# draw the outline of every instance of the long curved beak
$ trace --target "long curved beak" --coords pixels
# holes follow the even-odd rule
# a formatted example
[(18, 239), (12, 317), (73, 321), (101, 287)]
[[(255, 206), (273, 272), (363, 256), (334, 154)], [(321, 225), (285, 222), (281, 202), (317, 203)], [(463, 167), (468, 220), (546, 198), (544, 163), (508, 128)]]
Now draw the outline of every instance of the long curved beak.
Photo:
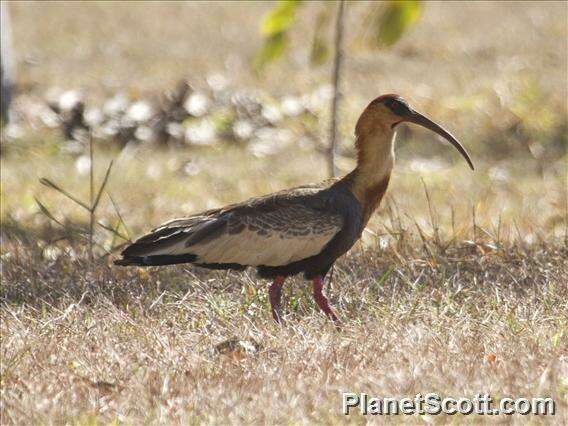
[(472, 170), (474, 170), (474, 166), (470, 157), (465, 149), (455, 137), (439, 125), (423, 115), (415, 111), (411, 111), (410, 114), (406, 115), (404, 121), (410, 122), (419, 125), (428, 129), (436, 133), (447, 140), (449, 142), (456, 148), (465, 159)]

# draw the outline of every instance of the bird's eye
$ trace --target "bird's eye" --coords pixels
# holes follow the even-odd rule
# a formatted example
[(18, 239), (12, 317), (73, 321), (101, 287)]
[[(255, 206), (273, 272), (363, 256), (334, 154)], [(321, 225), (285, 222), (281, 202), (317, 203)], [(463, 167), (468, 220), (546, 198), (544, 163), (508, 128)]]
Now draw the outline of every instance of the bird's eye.
[(404, 116), (410, 112), (410, 108), (409, 107), (404, 101), (396, 99), (389, 99), (385, 104), (393, 113), (400, 116)]

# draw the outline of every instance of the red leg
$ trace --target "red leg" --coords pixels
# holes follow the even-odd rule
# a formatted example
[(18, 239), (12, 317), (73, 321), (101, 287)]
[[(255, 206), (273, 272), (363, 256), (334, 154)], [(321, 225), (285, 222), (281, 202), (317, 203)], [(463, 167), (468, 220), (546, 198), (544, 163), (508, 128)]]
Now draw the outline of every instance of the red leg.
[(330, 306), (327, 298), (323, 293), (323, 286), (324, 282), (323, 277), (319, 276), (313, 279), (313, 292), (314, 298), (317, 304), (322, 311), (332, 320), (337, 324), (339, 323), (339, 319), (333, 311)]
[(269, 298), (271, 305), (272, 314), (274, 319), (277, 323), (281, 323), (281, 312), (280, 305), (282, 289), (285, 280), (285, 276), (277, 276), (269, 287)]

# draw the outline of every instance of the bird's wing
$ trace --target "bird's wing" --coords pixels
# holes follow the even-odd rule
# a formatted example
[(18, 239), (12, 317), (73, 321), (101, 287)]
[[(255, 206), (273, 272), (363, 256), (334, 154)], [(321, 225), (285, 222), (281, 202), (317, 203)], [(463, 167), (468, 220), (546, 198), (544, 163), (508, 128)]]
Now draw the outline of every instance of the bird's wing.
[(195, 256), (194, 264), (234, 264), (254, 266), (275, 266), (284, 265), (313, 256), (319, 253), (334, 236), (343, 228), (343, 217), (330, 206), (330, 200), (321, 195), (321, 191), (314, 188), (305, 188), (253, 199), (241, 204), (203, 213), (190, 218), (171, 221), (138, 240), (123, 252), (124, 257), (135, 256)]

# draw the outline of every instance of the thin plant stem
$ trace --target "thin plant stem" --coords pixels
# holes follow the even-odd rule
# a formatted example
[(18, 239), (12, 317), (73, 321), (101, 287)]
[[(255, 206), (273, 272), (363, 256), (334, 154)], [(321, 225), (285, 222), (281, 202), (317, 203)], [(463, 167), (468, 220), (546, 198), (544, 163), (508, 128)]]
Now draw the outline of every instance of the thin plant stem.
[(90, 212), (89, 235), (89, 260), (92, 265), (94, 259), (93, 250), (93, 236), (95, 220), (94, 183), (94, 163), (93, 140), (92, 135), (89, 135), (89, 147), (90, 169), (89, 175), (90, 183)]
[(330, 137), (330, 143), (328, 155), (328, 172), (331, 177), (337, 176), (338, 172), (336, 161), (338, 146), (338, 137), (337, 133), (339, 104), (341, 96), (341, 90), (340, 86), (343, 60), (344, 16), (345, 4), (344, 0), (340, 0), (338, 8), (335, 33), (335, 52), (333, 72), (333, 77), (334, 94), (332, 99), (331, 112)]

